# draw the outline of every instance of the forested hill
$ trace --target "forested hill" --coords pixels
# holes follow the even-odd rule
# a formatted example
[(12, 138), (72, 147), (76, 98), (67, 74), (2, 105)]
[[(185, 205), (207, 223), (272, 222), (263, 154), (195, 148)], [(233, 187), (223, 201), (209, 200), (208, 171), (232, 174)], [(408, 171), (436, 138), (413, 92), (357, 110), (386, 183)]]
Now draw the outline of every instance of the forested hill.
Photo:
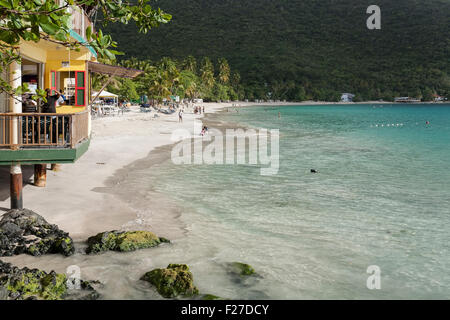
[(377, 99), (398, 96), (428, 97), (434, 93), (445, 95), (450, 94), (450, 0), (378, 0), (374, 2), (382, 9), (382, 30), (368, 30), (366, 24), (367, 17), (366, 10), (374, 1), (356, 0), (159, 0), (153, 4), (174, 16), (172, 22), (153, 30), (146, 36), (137, 33), (134, 26), (110, 26), (108, 30), (128, 57), (146, 58), (155, 60), (165, 56), (181, 58), (191, 55), (198, 57), (207, 56), (213, 59), (225, 57), (233, 68), (239, 70), (248, 98), (264, 98), (268, 92), (272, 92), (272, 98), (333, 100), (342, 92), (357, 93), (360, 99)]

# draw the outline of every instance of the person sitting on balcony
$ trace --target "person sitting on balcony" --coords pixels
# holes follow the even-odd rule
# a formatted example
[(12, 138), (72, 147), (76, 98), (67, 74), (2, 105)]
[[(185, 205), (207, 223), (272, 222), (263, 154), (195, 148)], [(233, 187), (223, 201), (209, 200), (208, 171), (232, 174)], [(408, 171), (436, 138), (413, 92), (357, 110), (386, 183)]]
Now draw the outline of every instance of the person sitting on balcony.
[(22, 98), (23, 103), (22, 112), (25, 113), (33, 113), (37, 112), (37, 105), (36, 101), (32, 100), (29, 94), (25, 94), (24, 96), (23, 94), (23, 100)]
[(58, 107), (65, 103), (66, 103), (66, 98), (62, 92), (61, 93), (61, 94), (57, 101), (56, 102), (56, 107)]
[[(37, 135), (37, 130), (35, 126), (34, 127), (35, 122), (35, 118), (31, 116), (22, 116), (22, 135), (24, 144), (32, 143), (33, 139), (33, 134), (35, 138)], [(37, 102), (31, 99), (31, 94), (26, 94), (22, 95), (22, 113), (37, 113)]]

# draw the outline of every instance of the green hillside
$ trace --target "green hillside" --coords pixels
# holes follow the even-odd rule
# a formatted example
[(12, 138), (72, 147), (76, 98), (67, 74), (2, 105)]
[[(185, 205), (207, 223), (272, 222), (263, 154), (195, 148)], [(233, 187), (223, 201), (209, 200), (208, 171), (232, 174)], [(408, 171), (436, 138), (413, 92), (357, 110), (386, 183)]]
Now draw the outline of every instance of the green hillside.
[(373, 1), (357, 0), (159, 0), (154, 4), (174, 16), (172, 22), (152, 31), (147, 35), (138, 34), (133, 26), (109, 26), (108, 30), (119, 44), (119, 49), (130, 57), (157, 60), (165, 56), (180, 59), (190, 55), (200, 58), (206, 55), (214, 60), (220, 57), (228, 59), (231, 67), (240, 72), (247, 98), (266, 98), (270, 91), (273, 99), (303, 100), (310, 98), (321, 100), (334, 100), (343, 92), (356, 93), (360, 99), (391, 99), (395, 96), (411, 96), (429, 99), (432, 94), (450, 95), (450, 0), (376, 0), (382, 11), (382, 30), (368, 30), (366, 26), (366, 9)]

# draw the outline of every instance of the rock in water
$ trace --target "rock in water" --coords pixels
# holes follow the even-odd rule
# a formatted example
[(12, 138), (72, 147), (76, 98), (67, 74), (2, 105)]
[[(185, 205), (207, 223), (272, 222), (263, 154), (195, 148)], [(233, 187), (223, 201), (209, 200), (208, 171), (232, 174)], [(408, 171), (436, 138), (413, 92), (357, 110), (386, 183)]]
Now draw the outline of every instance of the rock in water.
[(149, 282), (154, 285), (159, 293), (166, 298), (173, 298), (179, 295), (188, 296), (198, 295), (199, 291), (193, 284), (193, 276), (186, 264), (169, 264), (167, 268), (163, 269), (155, 269), (145, 274), (141, 279)]
[(243, 276), (247, 276), (256, 275), (256, 273), (253, 267), (247, 264), (239, 262), (233, 262), (229, 264), (229, 271), (232, 273), (237, 274)]
[(203, 294), (205, 295), (201, 296), (201, 300), (225, 300), (225, 299), (218, 296), (217, 296), (210, 294)]
[(14, 209), (6, 212), (0, 221), (0, 256), (8, 256), (25, 253), (37, 256), (49, 253), (60, 253), (66, 256), (72, 255), (75, 250), (72, 239), (69, 236), (69, 234), (61, 230), (55, 225), (49, 224), (43, 217), (32, 211), (27, 209), (20, 210)]
[(146, 231), (133, 231), (127, 232), (111, 231), (109, 232), (104, 232), (100, 233), (95, 236), (88, 238), (88, 247), (86, 250), (87, 253), (97, 253), (109, 250), (124, 252), (133, 251), (139, 249), (149, 248), (157, 246), (162, 243), (171, 242), (164, 238), (157, 237), (154, 233)]
[(20, 269), (8, 263), (4, 263), (0, 261), (0, 285), (7, 294), (3, 294), (3, 298), (15, 300), (18, 299), (26, 299), (32, 297), (51, 300), (55, 300), (62, 299), (62, 297), (66, 292), (66, 276), (63, 274), (57, 274), (53, 271), (47, 274), (46, 272), (35, 269), (30, 269), (26, 268)]
[[(62, 300), (70, 297), (67, 285), (67, 278), (65, 274), (58, 274), (53, 271), (47, 273), (41, 270), (24, 268), (20, 269), (10, 264), (0, 261), (0, 300), (15, 300), (32, 299), (55, 300)], [(78, 294), (81, 296), (81, 299), (96, 299), (99, 295), (88, 281), (81, 281), (81, 287)]]

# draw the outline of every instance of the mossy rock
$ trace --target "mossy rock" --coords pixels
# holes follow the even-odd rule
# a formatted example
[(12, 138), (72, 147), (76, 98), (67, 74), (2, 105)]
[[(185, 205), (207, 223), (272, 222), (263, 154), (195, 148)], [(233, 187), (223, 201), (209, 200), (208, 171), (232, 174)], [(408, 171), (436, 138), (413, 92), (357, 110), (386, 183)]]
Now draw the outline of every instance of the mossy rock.
[(87, 253), (98, 253), (109, 250), (123, 252), (133, 251), (139, 249), (149, 248), (157, 246), (162, 243), (166, 243), (171, 242), (164, 238), (156, 236), (154, 233), (146, 231), (131, 231), (127, 232), (112, 231), (108, 232), (104, 232), (100, 233), (95, 236), (88, 238), (88, 247), (86, 250)]
[(36, 269), (30, 269), (26, 268), (20, 269), (4, 263), (0, 262), (0, 287), (3, 287), (3, 298), (8, 299), (35, 299), (33, 298), (48, 300), (62, 300), (67, 291), (66, 282), (66, 275), (62, 274), (58, 274), (53, 271), (49, 273)]
[(233, 262), (229, 264), (229, 269), (231, 273), (237, 274), (243, 276), (248, 276), (257, 275), (253, 267), (248, 264), (243, 263), (239, 262)]
[(224, 300), (226, 299), (210, 294), (205, 294), (201, 296), (201, 300), (207, 300), (205, 301), (212, 300)]
[(156, 287), (157, 291), (165, 298), (174, 298), (180, 295), (188, 297), (199, 294), (198, 290), (193, 283), (193, 276), (186, 264), (169, 264), (167, 268), (161, 269), (155, 269), (145, 274), (141, 279), (149, 282)]
[[(67, 278), (65, 274), (59, 274), (53, 271), (49, 273), (37, 269), (19, 268), (10, 264), (0, 261), (0, 300), (32, 300), (36, 299), (45, 300), (60, 300), (70, 298), (67, 285)], [(83, 298), (88, 297), (95, 300), (99, 295), (92, 286), (85, 285), (86, 281), (82, 281), (81, 290), (77, 290), (77, 294)]]
[(25, 248), (25, 253), (35, 256), (39, 256), (46, 253), (61, 253), (66, 256), (69, 256), (73, 254), (75, 250), (72, 238), (68, 237), (52, 237), (43, 239), (32, 244)]

